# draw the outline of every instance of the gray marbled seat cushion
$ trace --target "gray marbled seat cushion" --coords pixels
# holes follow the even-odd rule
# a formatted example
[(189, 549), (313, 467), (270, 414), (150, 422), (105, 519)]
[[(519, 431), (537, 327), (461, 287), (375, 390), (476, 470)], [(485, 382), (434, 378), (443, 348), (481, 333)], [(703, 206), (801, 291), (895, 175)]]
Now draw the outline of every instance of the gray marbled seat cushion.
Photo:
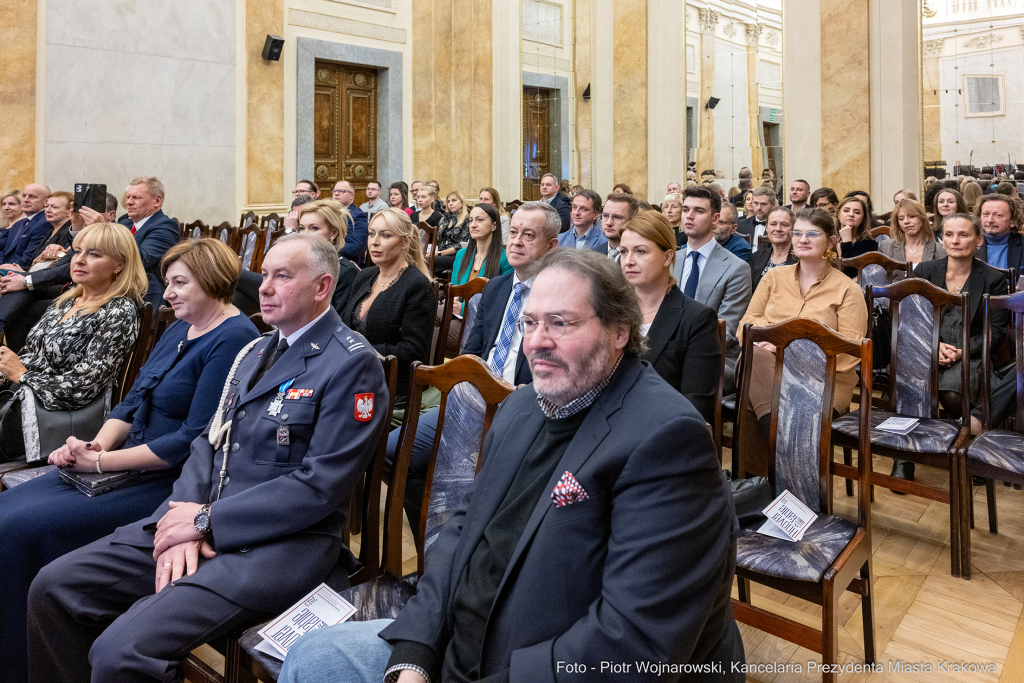
[(980, 462), (1012, 472), (1024, 475), (1024, 435), (1015, 432), (1000, 430), (990, 430), (984, 432), (975, 439), (968, 448), (967, 456)]
[(9, 489), (43, 475), (56, 469), (56, 465), (48, 465), (39, 467), (31, 467), (6, 473), (1, 477), (5, 488)]
[(820, 581), (824, 572), (844, 549), (857, 530), (857, 524), (839, 517), (820, 515), (797, 543), (760, 534), (755, 530), (741, 529), (737, 539), (737, 566), (771, 576), (816, 582)]
[[(415, 573), (401, 578), (397, 578), (386, 574), (343, 591), (339, 594), (356, 607), (356, 613), (351, 617), (350, 621), (369, 621), (379, 619), (394, 619), (411, 597), (415, 594), (418, 578)], [(277, 679), (280, 674), (282, 661), (256, 650), (256, 646), (263, 640), (259, 632), (270, 621), (259, 624), (245, 631), (239, 640), (240, 647)]]
[[(942, 453), (947, 451), (956, 439), (960, 429), (956, 422), (922, 417), (913, 431), (906, 435), (900, 435), (878, 430), (877, 426), (887, 419), (899, 415), (880, 409), (872, 409), (871, 416), (872, 427), (870, 438), (872, 444), (910, 452), (931, 453)], [(835, 419), (832, 424), (832, 429), (855, 439), (859, 434), (859, 409)]]

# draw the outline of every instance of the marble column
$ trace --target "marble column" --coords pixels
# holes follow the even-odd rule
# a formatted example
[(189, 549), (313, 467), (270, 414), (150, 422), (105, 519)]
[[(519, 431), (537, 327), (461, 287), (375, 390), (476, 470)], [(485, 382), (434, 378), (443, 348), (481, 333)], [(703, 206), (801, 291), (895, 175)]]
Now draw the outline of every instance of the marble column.
[(615, 182), (628, 184), (638, 198), (646, 197), (648, 193), (648, 11), (647, 0), (614, 0), (613, 78), (615, 135), (613, 147), (613, 158)]
[(719, 21), (719, 12), (703, 8), (698, 10), (701, 28), (700, 43), (700, 96), (698, 101), (699, 121), (699, 143), (696, 156), (696, 163), (698, 178), (703, 171), (715, 167), (714, 112), (706, 106), (713, 93), (715, 74), (715, 28)]
[(822, 187), (822, 125), (821, 106), (822, 102), (821, 25), (820, 3), (816, 0), (785, 0), (783, 36), (784, 46), (783, 55), (784, 65), (783, 72), (784, 116), (783, 120), (784, 176), (787, 180), (802, 178), (807, 180), (813, 188)]
[(686, 76), (685, 55), (685, 6), (677, 0), (651, 0), (649, 5), (648, 28), (649, 62), (648, 77), (653, 89), (648, 100), (648, 113), (649, 185), (647, 199), (653, 203), (662, 203), (668, 182), (684, 182), (686, 167), (686, 89), (684, 85)]
[(0, 100), (3, 104), (2, 124), (3, 132), (0, 136), (0, 194), (5, 194), (9, 190), (22, 187), (36, 180), (36, 100), (37, 0), (5, 0), (0, 5), (0, 88)]
[(821, 0), (821, 119), (822, 141), (822, 181), (825, 186), (831, 187), (841, 196), (854, 189), (867, 190), (871, 187), (870, 123), (869, 0)]
[(245, 0), (245, 59), (246, 97), (245, 120), (246, 142), (246, 207), (273, 206), (289, 201), (286, 194), (291, 188), (284, 188), (284, 61), (271, 61), (262, 59), (262, 52), (267, 34), (284, 35), (284, 13), (283, 0)]
[(746, 28), (749, 47), (747, 51), (747, 89), (749, 128), (749, 144), (751, 152), (750, 168), (753, 178), (759, 179), (764, 166), (764, 157), (759, 132), (760, 125), (759, 120), (760, 105), (759, 96), (759, 80), (760, 72), (758, 60), (758, 50), (760, 37), (764, 27), (761, 23), (748, 24)]
[(939, 59), (942, 47), (943, 39), (925, 40), (922, 52), (922, 118), (923, 162), (942, 161), (941, 127), (941, 119), (940, 98), (938, 92), (940, 88), (940, 74)]
[(481, 187), (491, 185), (493, 174), (493, 108), (492, 0), (417, 0), (413, 5), (412, 52), (413, 176), (417, 179), (437, 179), (443, 194), (451, 190), (460, 190), (468, 197), (475, 196)]
[(594, 187), (593, 168), (593, 116), (592, 101), (584, 101), (583, 93), (591, 84), (593, 69), (593, 5), (592, 0), (577, 0), (574, 13), (575, 27), (574, 51), (576, 112), (576, 144), (579, 167), (578, 184), (589, 188)]

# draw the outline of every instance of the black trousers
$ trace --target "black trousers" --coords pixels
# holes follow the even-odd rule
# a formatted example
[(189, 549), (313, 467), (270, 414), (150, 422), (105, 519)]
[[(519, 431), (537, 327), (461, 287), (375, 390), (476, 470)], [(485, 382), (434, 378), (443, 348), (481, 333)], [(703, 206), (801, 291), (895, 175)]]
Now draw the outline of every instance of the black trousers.
[(169, 585), (154, 595), (156, 564), (149, 549), (111, 543), (108, 536), (47, 564), (32, 583), (28, 598), (29, 680), (40, 683), (182, 681), (183, 675), (178, 664), (191, 650), (245, 623), (251, 623), (264, 614), (236, 604), (204, 588), (188, 585)]

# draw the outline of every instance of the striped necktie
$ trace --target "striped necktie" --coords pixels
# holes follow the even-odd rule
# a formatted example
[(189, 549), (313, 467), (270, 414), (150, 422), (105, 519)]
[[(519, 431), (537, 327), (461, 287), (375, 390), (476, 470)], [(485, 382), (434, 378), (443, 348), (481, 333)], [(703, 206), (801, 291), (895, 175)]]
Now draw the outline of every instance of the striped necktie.
[(514, 287), (513, 296), (500, 330), (491, 361), (491, 367), (499, 375), (503, 374), (505, 364), (509, 355), (522, 304), (523, 294), (529, 292), (529, 288), (523, 283), (517, 283)]

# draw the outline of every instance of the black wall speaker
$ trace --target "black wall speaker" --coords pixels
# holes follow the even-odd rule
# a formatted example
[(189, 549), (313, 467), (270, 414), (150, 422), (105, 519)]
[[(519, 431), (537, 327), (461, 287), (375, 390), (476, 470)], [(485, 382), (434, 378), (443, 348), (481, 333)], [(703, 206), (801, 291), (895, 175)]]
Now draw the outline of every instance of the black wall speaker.
[(710, 97), (705, 108), (713, 110), (717, 105), (720, 101), (720, 98)]
[(285, 40), (277, 35), (267, 35), (262, 54), (263, 59), (273, 61), (279, 61)]

